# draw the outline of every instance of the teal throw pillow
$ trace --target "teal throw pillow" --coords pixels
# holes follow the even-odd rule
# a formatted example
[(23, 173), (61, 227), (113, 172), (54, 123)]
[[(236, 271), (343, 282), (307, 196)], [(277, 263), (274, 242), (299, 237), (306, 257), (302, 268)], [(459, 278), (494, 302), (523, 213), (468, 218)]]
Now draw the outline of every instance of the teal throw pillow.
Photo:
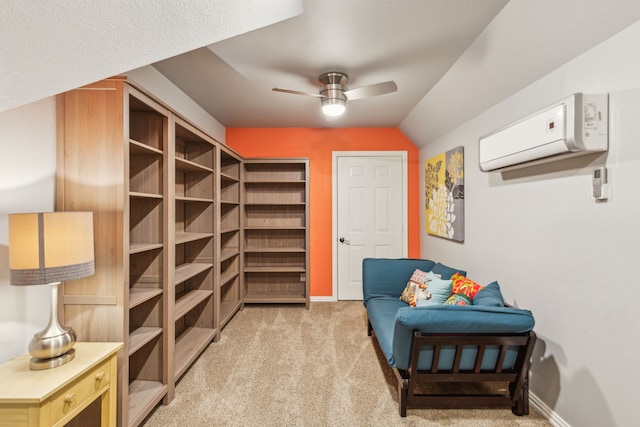
[(472, 301), (473, 305), (488, 306), (500, 307), (504, 307), (504, 301), (498, 282), (494, 281), (480, 289), (480, 290), (474, 297)]
[(463, 276), (466, 276), (466, 271), (450, 267), (438, 262), (431, 270), (434, 274), (439, 275), (444, 279), (450, 279), (452, 275), (458, 272)]
[(427, 290), (431, 295), (431, 299), (421, 300), (417, 300), (417, 306), (440, 305), (444, 303), (451, 294), (452, 290), (452, 281), (448, 280), (442, 279), (432, 272), (427, 272), (425, 283), (427, 286)]

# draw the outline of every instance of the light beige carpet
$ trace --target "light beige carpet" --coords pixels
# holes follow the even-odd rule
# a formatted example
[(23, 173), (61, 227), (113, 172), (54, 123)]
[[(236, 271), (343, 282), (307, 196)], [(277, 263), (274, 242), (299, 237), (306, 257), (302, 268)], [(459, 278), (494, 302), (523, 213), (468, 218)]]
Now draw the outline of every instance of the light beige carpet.
[(367, 337), (365, 312), (362, 302), (312, 302), (308, 311), (301, 305), (249, 306), (235, 316), (223, 331), (219, 342), (211, 344), (178, 383), (174, 399), (169, 405), (158, 407), (145, 422), (145, 427), (160, 426), (420, 426), (548, 426), (552, 425), (532, 408), (529, 416), (517, 417), (508, 409), (466, 409), (462, 410), (408, 409), (406, 418), (399, 417), (396, 393), (396, 381), (373, 337)]

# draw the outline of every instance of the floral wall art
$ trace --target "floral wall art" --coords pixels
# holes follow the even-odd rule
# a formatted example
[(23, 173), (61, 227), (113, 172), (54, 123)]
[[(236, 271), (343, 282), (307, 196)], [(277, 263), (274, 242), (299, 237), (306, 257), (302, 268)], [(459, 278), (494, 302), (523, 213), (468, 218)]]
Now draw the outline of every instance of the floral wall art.
[(425, 162), (425, 194), (426, 216), (426, 229), (427, 233), (460, 242), (464, 241), (464, 148), (461, 146), (435, 156)]

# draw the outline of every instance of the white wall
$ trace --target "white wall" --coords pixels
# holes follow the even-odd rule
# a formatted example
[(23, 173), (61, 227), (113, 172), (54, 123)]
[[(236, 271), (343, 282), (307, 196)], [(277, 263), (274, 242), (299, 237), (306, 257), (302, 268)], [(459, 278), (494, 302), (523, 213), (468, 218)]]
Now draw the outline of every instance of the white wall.
[(48, 98), (38, 102), (0, 113), (0, 362), (4, 362), (12, 357), (26, 352), (28, 343), (33, 335), (46, 326), (50, 309), (50, 288), (46, 286), (13, 287), (9, 283), (8, 242), (8, 213), (47, 211), (53, 211), (56, 161), (55, 144), (55, 98)]
[(141, 85), (147, 92), (151, 94), (159, 100), (171, 107), (173, 111), (181, 115), (203, 131), (219, 142), (226, 143), (226, 128), (196, 103), (152, 66), (146, 66), (141, 68), (130, 71), (125, 74), (134, 82)]
[[(46, 286), (17, 287), (9, 285), (8, 241), (8, 213), (54, 211), (56, 155), (56, 122), (55, 97), (50, 97), (40, 101), (0, 113), (0, 363), (28, 351), (28, 343), (33, 335), (46, 326), (50, 310), (50, 288)], [(130, 72), (137, 84), (147, 89), (165, 103), (194, 122), (213, 137), (224, 142), (225, 128), (150, 66)]]
[[(507, 300), (534, 313), (538, 338), (532, 367), (531, 390), (552, 412), (552, 416), (573, 426), (637, 426), (635, 409), (640, 372), (637, 368), (639, 317), (636, 313), (640, 296), (640, 289), (633, 278), (639, 258), (640, 226), (636, 223), (640, 217), (640, 125), (640, 52), (637, 48), (640, 37), (639, 22), (431, 143), (421, 150), (421, 163), (437, 154), (460, 145), (465, 149), (465, 241), (462, 245), (421, 232), (421, 256), (467, 269), (469, 277), (483, 284), (498, 279)], [(526, 115), (574, 92), (610, 93), (610, 151), (606, 154), (574, 159), (504, 174), (480, 172), (478, 166), (478, 137)], [(595, 203), (590, 197), (590, 174), (593, 167), (602, 163), (609, 168), (611, 192), (607, 203)], [(420, 123), (414, 123), (411, 134), (420, 134)], [(423, 174), (420, 193), (425, 194)], [(421, 228), (426, 230), (423, 210)]]

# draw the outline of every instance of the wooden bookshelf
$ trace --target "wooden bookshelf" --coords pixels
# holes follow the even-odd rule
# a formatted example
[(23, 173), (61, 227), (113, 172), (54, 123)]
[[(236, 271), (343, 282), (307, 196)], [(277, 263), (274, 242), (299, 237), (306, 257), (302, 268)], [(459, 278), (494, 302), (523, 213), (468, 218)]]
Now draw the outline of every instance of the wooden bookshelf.
[(121, 341), (125, 346), (118, 356), (118, 426), (138, 426), (160, 402), (168, 404), (173, 398), (176, 382), (218, 334), (218, 308), (220, 295), (215, 266), (219, 247), (216, 233), (219, 226), (218, 193), (218, 143), (125, 78), (118, 77), (106, 80), (59, 95), (57, 99), (58, 156), (56, 190), (56, 210), (89, 210), (94, 212), (96, 275), (64, 285), (61, 309), (64, 324), (72, 325), (81, 341)]
[(216, 142), (183, 119), (175, 118), (173, 200), (175, 212), (173, 247), (174, 251), (173, 291), (174, 361), (173, 378), (177, 381), (196, 358), (218, 334), (216, 319), (216, 302), (217, 290), (215, 284), (214, 263), (215, 255), (216, 197), (214, 184), (216, 180)]
[(218, 291), (220, 296), (218, 300), (218, 324), (221, 329), (228, 323), (235, 313), (243, 307), (242, 278), (240, 274), (242, 254), (240, 244), (241, 239), (240, 206), (241, 176), (242, 158), (228, 147), (220, 145), (218, 155), (219, 159), (218, 192), (219, 196), (218, 213), (219, 222), (217, 233), (218, 240), (217, 263), (217, 277)]
[(168, 184), (170, 155), (169, 149), (171, 114), (169, 110), (121, 78), (114, 78), (64, 93), (57, 97), (57, 124), (58, 134), (56, 200), (56, 210), (88, 210), (94, 212), (94, 229), (96, 274), (86, 279), (65, 283), (61, 302), (63, 323), (73, 327), (80, 341), (119, 341), (124, 343), (124, 349), (118, 353), (118, 425), (138, 425), (161, 400), (169, 401), (174, 388), (169, 377), (169, 356), (172, 338), (166, 331), (169, 309), (168, 288), (169, 260), (167, 219), (171, 210)]
[(60, 307), (63, 324), (72, 326), (81, 341), (105, 341), (124, 342), (123, 350), (118, 353), (118, 426), (138, 426), (159, 403), (168, 404), (174, 397), (176, 382), (246, 303), (309, 303), (309, 248), (308, 161), (304, 159), (244, 159), (226, 145), (220, 144), (125, 77), (115, 77), (61, 94), (57, 98), (57, 155), (56, 210), (93, 211), (96, 275), (64, 284)]
[(309, 219), (308, 202), (309, 198), (308, 159), (244, 159), (243, 194), (243, 253), (244, 303), (304, 303), (307, 308), (309, 303), (309, 284), (308, 279), (309, 257)]

